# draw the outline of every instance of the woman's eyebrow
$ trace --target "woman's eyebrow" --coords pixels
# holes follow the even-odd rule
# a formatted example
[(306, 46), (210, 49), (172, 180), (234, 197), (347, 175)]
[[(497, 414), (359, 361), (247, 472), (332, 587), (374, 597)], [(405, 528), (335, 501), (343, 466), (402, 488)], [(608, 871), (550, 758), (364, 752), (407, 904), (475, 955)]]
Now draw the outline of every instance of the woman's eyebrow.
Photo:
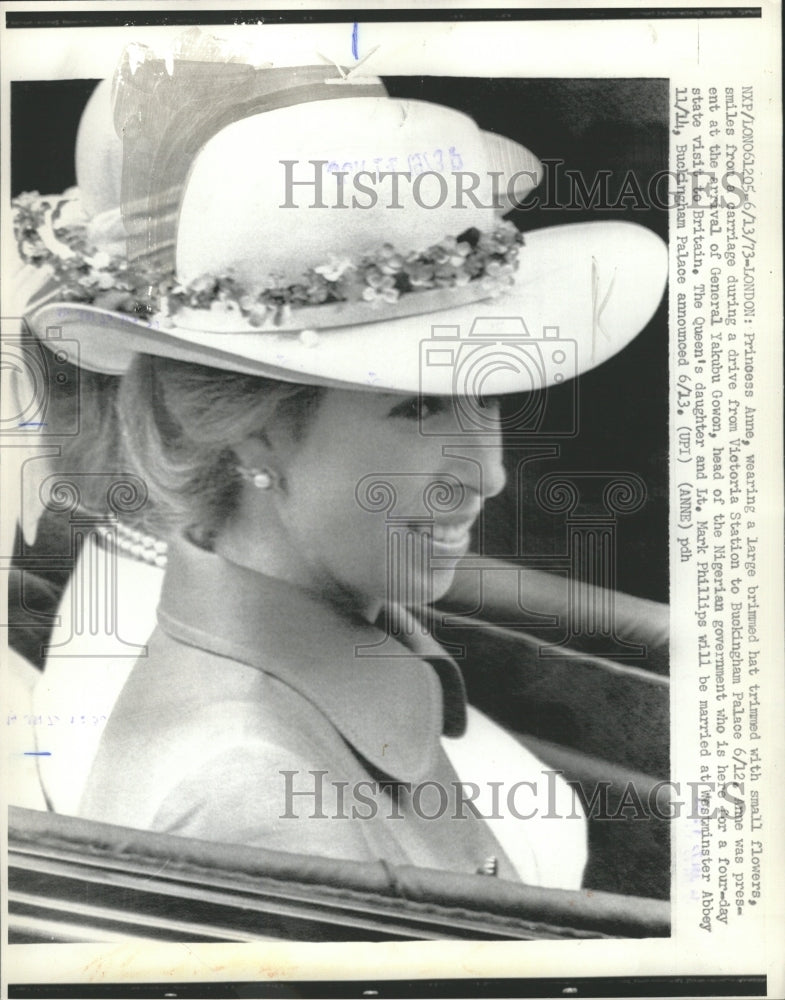
[(414, 403), (419, 403), (421, 397), (417, 394), (412, 394), (407, 396), (396, 396), (388, 401), (389, 408), (388, 415), (393, 416), (406, 411)]
[(444, 397), (436, 395), (423, 395), (418, 393), (414, 393), (399, 400), (399, 402), (390, 409), (389, 415), (394, 415), (405, 412), (413, 403), (419, 406), (430, 408), (433, 412), (441, 412), (450, 402), (449, 397)]

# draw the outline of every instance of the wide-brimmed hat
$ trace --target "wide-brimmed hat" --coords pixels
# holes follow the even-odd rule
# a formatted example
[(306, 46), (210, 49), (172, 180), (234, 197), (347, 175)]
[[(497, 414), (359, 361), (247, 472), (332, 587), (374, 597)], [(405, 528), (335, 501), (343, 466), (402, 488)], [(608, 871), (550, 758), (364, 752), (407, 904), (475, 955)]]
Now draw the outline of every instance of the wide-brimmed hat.
[[(542, 173), (537, 157), (514, 141), (483, 131), (466, 114), (431, 103), (390, 98), (377, 80), (347, 79), (320, 66), (253, 70), (193, 63), (163, 69), (154, 58), (131, 68), (127, 56), (120, 70), (114, 123), (123, 138), (122, 210), (103, 215), (103, 230), (115, 237), (120, 216), (127, 236), (125, 253), (102, 248), (95, 225), (63, 223), (64, 205), (23, 200), (17, 236), (26, 259), (52, 268), (52, 278), (31, 303), (29, 322), (43, 340), (51, 329), (79, 343), (82, 366), (120, 375), (141, 352), (290, 381), (430, 394), (494, 394), (539, 389), (592, 369), (622, 349), (650, 320), (661, 298), (667, 274), (667, 252), (661, 238), (642, 226), (620, 221), (555, 226), (523, 235), (502, 216), (536, 186)], [(177, 83), (191, 101), (177, 103)], [(54, 239), (66, 250), (51, 252)]]

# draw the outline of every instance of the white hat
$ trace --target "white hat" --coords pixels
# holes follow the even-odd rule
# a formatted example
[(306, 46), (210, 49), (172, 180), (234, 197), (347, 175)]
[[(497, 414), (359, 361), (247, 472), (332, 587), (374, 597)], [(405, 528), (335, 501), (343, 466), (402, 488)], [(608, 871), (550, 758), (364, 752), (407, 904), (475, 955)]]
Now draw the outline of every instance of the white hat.
[[(189, 127), (161, 123), (177, 102), (146, 102), (140, 137), (126, 138), (123, 213), (129, 236), (127, 257), (122, 261), (75, 248), (84, 267), (65, 267), (29, 317), (39, 335), (53, 326), (80, 343), (81, 364), (108, 373), (123, 373), (137, 352), (160, 355), (289, 381), (434, 394), (503, 393), (544, 388), (594, 367), (621, 350), (649, 321), (661, 299), (667, 274), (667, 251), (661, 239), (646, 228), (627, 222), (582, 223), (541, 229), (523, 236), (500, 215), (535, 186), (542, 172), (536, 157), (516, 142), (481, 131), (468, 116), (442, 106), (384, 96), (376, 82), (359, 86), (330, 80), (323, 66), (290, 70), (253, 70), (264, 83), (263, 99), (215, 98), (221, 114), (198, 113)], [(137, 68), (134, 85), (144, 93)]]

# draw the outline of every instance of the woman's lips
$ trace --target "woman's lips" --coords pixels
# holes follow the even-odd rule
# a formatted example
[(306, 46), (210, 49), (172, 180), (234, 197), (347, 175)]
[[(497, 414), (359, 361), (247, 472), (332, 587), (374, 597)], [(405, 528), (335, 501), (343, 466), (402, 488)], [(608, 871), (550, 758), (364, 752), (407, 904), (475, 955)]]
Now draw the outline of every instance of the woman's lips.
[(431, 536), (435, 543), (448, 546), (461, 544), (468, 538), (471, 526), (471, 522), (467, 523), (452, 525), (446, 525), (434, 524), (431, 528)]
[(455, 522), (435, 522), (425, 525), (417, 525), (416, 529), (430, 538), (432, 543), (432, 553), (435, 557), (462, 555), (467, 551), (470, 543), (471, 531), (475, 518)]

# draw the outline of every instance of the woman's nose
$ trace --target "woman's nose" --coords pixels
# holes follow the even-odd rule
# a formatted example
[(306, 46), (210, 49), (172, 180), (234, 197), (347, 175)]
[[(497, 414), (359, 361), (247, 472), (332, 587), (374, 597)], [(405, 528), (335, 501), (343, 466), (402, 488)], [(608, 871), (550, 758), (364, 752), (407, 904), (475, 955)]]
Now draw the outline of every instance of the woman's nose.
[(501, 426), (500, 406), (496, 405), (483, 411), (483, 421), (480, 429), (472, 433), (466, 432), (455, 445), (452, 454), (460, 460), (460, 470), (456, 469), (464, 487), (474, 491), (483, 501), (500, 493), (506, 484), (506, 474), (503, 458), (503, 442)]
[(499, 494), (505, 486), (506, 480), (506, 473), (503, 458), (503, 443), (500, 412), (497, 405), (495, 414), (493, 434), (487, 441), (483, 441), (483, 445), (478, 451), (478, 459), (480, 460), (482, 473), (481, 494), (484, 500)]

